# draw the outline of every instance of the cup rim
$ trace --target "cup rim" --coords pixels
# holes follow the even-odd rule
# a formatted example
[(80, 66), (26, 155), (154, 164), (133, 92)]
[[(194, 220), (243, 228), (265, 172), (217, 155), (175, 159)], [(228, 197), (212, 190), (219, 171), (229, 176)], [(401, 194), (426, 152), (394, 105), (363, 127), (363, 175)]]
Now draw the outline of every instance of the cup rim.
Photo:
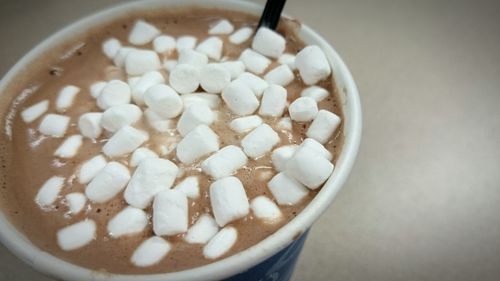
[[(361, 139), (362, 123), (361, 105), (357, 88), (352, 76), (344, 62), (329, 43), (305, 24), (301, 24), (300, 36), (305, 42), (319, 45), (325, 53), (332, 67), (339, 92), (343, 99), (344, 123), (344, 144), (334, 172), (313, 200), (293, 219), (274, 233), (250, 248), (218, 261), (202, 266), (176, 272), (142, 275), (138, 274), (128, 275), (98, 272), (70, 263), (44, 252), (34, 245), (19, 231), (11, 224), (0, 210), (0, 241), (19, 258), (37, 270), (45, 274), (59, 278), (71, 280), (121, 280), (125, 281), (140, 280), (148, 281), (171, 280), (214, 280), (223, 279), (247, 270), (268, 258), (287, 246), (296, 239), (312, 225), (332, 202), (336, 195), (347, 179), (356, 158)], [(182, 7), (197, 6), (236, 10), (259, 15), (263, 9), (261, 5), (245, 1), (221, 0), (145, 0), (138, 2), (134, 2), (117, 5), (84, 17), (53, 34), (37, 45), (21, 58), (5, 75), (0, 82), (0, 94), (6, 88), (10, 81), (32, 61), (55, 46), (60, 44), (77, 34), (123, 15), (129, 10), (150, 10), (156, 7), (167, 7), (171, 6)], [(338, 82), (342, 82), (342, 88)]]

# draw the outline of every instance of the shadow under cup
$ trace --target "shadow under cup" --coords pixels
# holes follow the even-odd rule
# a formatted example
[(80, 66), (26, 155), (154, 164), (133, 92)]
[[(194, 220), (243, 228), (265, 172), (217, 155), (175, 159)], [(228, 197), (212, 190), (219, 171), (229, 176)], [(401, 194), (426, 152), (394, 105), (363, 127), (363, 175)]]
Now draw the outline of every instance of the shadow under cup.
[[(338, 90), (344, 115), (344, 145), (336, 164), (334, 172), (313, 200), (292, 220), (276, 232), (257, 244), (243, 251), (222, 260), (203, 266), (178, 272), (147, 275), (122, 275), (97, 272), (69, 263), (42, 251), (32, 244), (25, 236), (12, 226), (4, 214), (0, 212), (0, 241), (18, 257), (38, 271), (59, 279), (76, 281), (81, 280), (159, 281), (204, 280), (289, 280), (307, 235), (308, 230), (331, 203), (349, 175), (356, 157), (361, 137), (361, 107), (357, 88), (349, 71), (340, 57), (335, 51), (322, 37), (303, 24), (299, 34), (307, 45), (317, 45), (323, 49), (330, 63)], [(48, 38), (25, 55), (0, 81), (0, 93), (4, 92), (9, 82), (34, 60), (69, 38), (126, 14), (130, 11), (146, 11), (160, 8), (193, 6), (234, 10), (260, 15), (264, 7), (253, 3), (244, 1), (222, 0), (152, 0), (136, 2), (120, 5), (85, 18), (67, 27)]]

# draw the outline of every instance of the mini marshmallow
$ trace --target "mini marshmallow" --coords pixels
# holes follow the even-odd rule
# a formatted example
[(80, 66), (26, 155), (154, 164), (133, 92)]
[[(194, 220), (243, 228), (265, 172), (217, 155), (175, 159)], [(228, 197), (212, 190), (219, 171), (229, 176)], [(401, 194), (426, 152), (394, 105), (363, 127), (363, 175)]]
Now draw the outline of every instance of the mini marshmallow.
[(106, 164), (106, 166), (100, 170), (87, 186), (85, 190), (85, 193), (89, 200), (95, 203), (104, 203), (108, 201), (117, 195), (126, 185), (130, 179), (130, 174), (128, 168), (121, 164), (113, 161)]
[(68, 127), (70, 121), (70, 117), (62, 115), (54, 114), (46, 114), (42, 120), (38, 128), (38, 129), (43, 135), (59, 138), (64, 136)]
[(131, 50), (127, 55), (125, 61), (125, 69), (128, 75), (142, 75), (147, 72), (157, 70), (161, 68), (161, 63), (157, 53), (153, 51), (149, 50)]
[(141, 109), (137, 106), (133, 104), (124, 104), (120, 105), (117, 105), (109, 108), (103, 113), (101, 118), (100, 125), (107, 130), (111, 132), (115, 132), (125, 126), (134, 124), (141, 119), (142, 113)]
[(197, 42), (197, 38), (193, 36), (179, 36), (181, 37), (177, 38), (177, 47), (176, 45), (178, 52), (179, 52), (184, 49), (194, 49), (194, 46), (195, 48)]
[(176, 41), (174, 37), (167, 35), (160, 35), (153, 40), (153, 46), (154, 50), (158, 53), (166, 53), (171, 52), (176, 49)]
[(219, 227), (215, 221), (210, 215), (206, 214), (202, 214), (198, 219), (195, 224), (190, 227), (184, 238), (185, 241), (191, 244), (205, 244), (219, 231)]
[(316, 102), (314, 99), (307, 97), (299, 97), (291, 103), (288, 109), (291, 119), (298, 122), (307, 122), (313, 120), (316, 116), (318, 112), (318, 107)]
[(202, 42), (196, 47), (196, 51), (198, 51), (205, 54), (210, 58), (218, 61), (219, 59), (220, 61), (222, 53), (223, 47), (223, 42), (220, 38), (213, 36), (206, 39)]
[(83, 141), (82, 142), (83, 138), (82, 135), (73, 135), (69, 137), (55, 150), (54, 155), (55, 156), (62, 158), (71, 158), (75, 156), (82, 145)]
[(185, 194), (188, 198), (192, 199), (196, 199), (198, 198), (200, 194), (199, 187), (199, 182), (198, 177), (194, 176), (190, 176), (186, 178), (181, 182), (174, 187), (174, 189), (179, 191)]
[(311, 124), (306, 133), (307, 137), (312, 138), (323, 144), (327, 142), (333, 134), (339, 125), (341, 120), (338, 116), (331, 112), (326, 110), (320, 110), (314, 120)]
[(232, 33), (234, 30), (234, 28), (232, 24), (226, 19), (222, 19), (216, 23), (209, 29), (208, 34), (213, 35), (223, 35)]
[(112, 59), (115, 57), (119, 50), (122, 46), (119, 40), (115, 38), (110, 38), (103, 42), (102, 46), (102, 50), (105, 55), (110, 59)]
[(147, 106), (161, 117), (167, 119), (176, 117), (181, 113), (183, 109), (183, 104), (182, 100), (178, 94), (170, 87), (166, 85), (162, 84), (158, 84), (149, 88), (144, 95), (144, 100)]
[(188, 228), (188, 201), (186, 196), (182, 192), (175, 190), (167, 190), (159, 193), (155, 196), (153, 204), (153, 229), (155, 234), (159, 236), (168, 235), (175, 235), (181, 233), (186, 232)]
[(285, 145), (287, 146), (283, 146), (276, 149), (272, 152), (271, 157), (273, 165), (277, 171), (281, 172), (285, 170), (286, 169), (286, 165), (288, 161), (293, 155), (297, 150), (299, 146), (297, 145)]
[(264, 77), (264, 78), (268, 83), (282, 86), (286, 86), (290, 84), (293, 80), (294, 78), (294, 74), (290, 68), (286, 65), (281, 65), (277, 67), (268, 72)]
[(65, 251), (69, 251), (77, 249), (82, 247), (88, 244), (95, 239), (96, 227), (96, 223), (92, 220), (86, 219), (79, 222), (68, 226), (61, 229), (57, 232), (57, 240), (59, 247)]
[(145, 131), (138, 130), (130, 126), (126, 125), (116, 132), (106, 143), (102, 148), (104, 154), (110, 157), (116, 157), (133, 152), (137, 148), (150, 138)]
[(134, 25), (129, 35), (128, 40), (131, 44), (138, 45), (142, 45), (146, 44), (150, 42), (156, 37), (162, 33), (153, 25), (143, 20), (137, 20)]
[(82, 193), (78, 192), (74, 192), (66, 195), (65, 198), (67, 202), (69, 209), (69, 213), (74, 215), (79, 213), (84, 207), (87, 200), (86, 196)]
[(248, 131), (252, 130), (257, 127), (263, 123), (262, 119), (257, 115), (253, 115), (249, 116), (241, 117), (235, 119), (230, 122), (229, 127), (234, 131), (238, 133), (244, 133)]
[(37, 119), (47, 111), (49, 106), (49, 101), (47, 100), (43, 100), (29, 107), (24, 109), (21, 113), (21, 117), (25, 123), (30, 123)]
[(236, 242), (238, 236), (236, 228), (228, 226), (222, 229), (207, 243), (203, 249), (203, 254), (205, 258), (210, 259), (214, 259), (218, 258), (222, 256), (229, 251)]
[(249, 115), (255, 112), (255, 111), (259, 106), (259, 101), (250, 88), (246, 86), (246, 84), (236, 81), (232, 81), (222, 92), (222, 98), (228, 107), (233, 113), (241, 116), (245, 115)]
[(282, 115), (286, 107), (287, 97), (287, 90), (281, 86), (277, 85), (270, 85), (264, 92), (262, 97), (261, 104), (259, 111), (259, 115), (274, 117), (278, 117)]
[(231, 79), (231, 75), (223, 66), (216, 64), (208, 64), (200, 68), (200, 85), (206, 92), (211, 93), (219, 93), (230, 83)]
[(315, 150), (307, 146), (301, 146), (287, 163), (285, 172), (310, 189), (314, 190), (322, 185), (330, 176), (334, 168), (333, 164), (322, 155)]
[(108, 222), (107, 229), (108, 232), (111, 237), (116, 238), (126, 235), (135, 234), (143, 231), (146, 227), (148, 223), (148, 216), (143, 210), (129, 206), (128, 206), (117, 214)]
[(59, 92), (58, 96), (56, 100), (56, 110), (60, 112), (64, 112), (65, 111), (70, 107), (71, 107), (77, 94), (80, 92), (80, 88), (72, 85), (68, 85), (68, 86), (63, 87)]
[(215, 120), (215, 115), (213, 111), (207, 106), (203, 104), (193, 104), (183, 112), (177, 124), (177, 129), (182, 136), (184, 136), (199, 125), (203, 124), (208, 125), (212, 124)]
[(121, 48), (120, 48), (113, 59), (114, 64), (118, 67), (120, 68), (124, 67), (126, 58), (129, 53), (134, 50), (136, 50), (135, 48), (129, 47), (123, 47)]
[(313, 46), (308, 46), (303, 49), (296, 55), (295, 64), (296, 68), (298, 69), (304, 83), (308, 85), (312, 85), (328, 77), (331, 73), (331, 69), (328, 61), (324, 53), (321, 48), (315, 45), (311, 45)]
[(154, 111), (148, 108), (144, 112), (144, 114), (149, 125), (157, 131), (161, 133), (164, 133), (169, 131), (170, 130), (175, 129), (175, 124), (174, 120), (170, 119), (165, 119), (160, 116)]
[(161, 73), (157, 71), (152, 71), (144, 74), (140, 78), (134, 85), (132, 88), (132, 98), (134, 102), (139, 106), (144, 105), (144, 93), (151, 87), (155, 85), (164, 83), (165, 79)]
[(304, 146), (308, 147), (312, 149), (324, 157), (329, 161), (333, 160), (333, 156), (322, 144), (315, 140), (311, 138), (307, 138), (302, 142), (301, 147)]
[(98, 155), (93, 157), (82, 164), (78, 173), (78, 182), (81, 184), (86, 184), (90, 182), (106, 165), (107, 163), (106, 159), (100, 154)]
[(244, 72), (239, 76), (238, 77), (235, 81), (239, 81), (244, 83), (248, 87), (252, 90), (256, 97), (260, 98), (263, 94), (264, 90), (269, 86), (268, 82), (261, 78), (260, 77), (248, 72)]
[(219, 65), (226, 69), (230, 74), (231, 79), (235, 79), (242, 74), (245, 70), (245, 66), (243, 62), (239, 61), (225, 61), (227, 62), (223, 62), (219, 63)]
[(45, 182), (39, 190), (35, 198), (35, 202), (42, 207), (47, 207), (53, 204), (56, 200), (59, 194), (62, 189), (64, 184), (65, 178), (58, 176), (53, 176)]
[(192, 49), (183, 49), (179, 51), (178, 62), (178, 64), (190, 64), (197, 67), (200, 67), (207, 64), (208, 62), (208, 57), (206, 54), (196, 51)]
[(287, 131), (292, 131), (293, 126), (292, 125), (292, 121), (290, 117), (283, 117), (278, 121), (276, 125), (279, 129)]
[(321, 102), (323, 100), (328, 97), (329, 93), (327, 90), (321, 87), (317, 86), (311, 86), (301, 91), (301, 97), (309, 97), (313, 99), (317, 102)]
[(258, 196), (251, 201), (250, 206), (255, 216), (260, 219), (267, 223), (274, 224), (282, 219), (282, 214), (279, 208), (273, 201), (268, 198), (264, 196)]
[(211, 153), (219, 150), (219, 141), (218, 137), (208, 126), (204, 125), (199, 125), (189, 132), (178, 144), (176, 148), (177, 157), (182, 163), (186, 164), (190, 164), (202, 157)]
[(253, 28), (247, 27), (242, 27), (229, 36), (229, 41), (233, 44), (238, 45), (246, 41), (250, 38), (253, 33)]
[[(294, 179), (282, 172), (281, 172), (276, 175), (269, 181), (267, 185), (279, 205), (294, 205), (298, 203), (308, 194), (309, 190), (303, 185)], [(311, 163), (303, 163), (305, 166)]]
[(128, 84), (120, 80), (112, 80), (106, 84), (97, 98), (97, 104), (101, 109), (105, 110), (113, 106), (130, 103), (131, 99), (131, 90)]
[(103, 81), (99, 81), (94, 83), (89, 87), (89, 91), (91, 95), (93, 98), (97, 98), (106, 85), (107, 83)]
[(239, 169), (246, 165), (247, 161), (247, 157), (243, 151), (239, 147), (232, 145), (228, 145), (215, 153), (202, 162), (201, 167), (204, 172), (209, 175), (216, 180), (225, 177), (229, 176), (233, 174)]
[(148, 158), (158, 158), (159, 156), (153, 151), (149, 149), (144, 147), (140, 147), (133, 152), (131, 157), (130, 164), (131, 167), (135, 167), (139, 165), (144, 160)]
[(172, 249), (169, 243), (161, 237), (154, 236), (141, 243), (138, 247), (134, 252), (131, 258), (131, 262), (138, 267), (148, 267), (156, 264), (160, 262), (168, 253)]
[(81, 134), (86, 137), (91, 139), (95, 139), (99, 137), (101, 135), (102, 131), (101, 122), (103, 114), (104, 113), (96, 112), (88, 112), (80, 116), (78, 123), (78, 127), (79, 129)]
[(262, 55), (250, 49), (245, 49), (241, 54), (239, 58), (245, 65), (246, 69), (253, 73), (258, 75), (263, 73), (267, 68), (270, 64), (271, 62), (269, 59)]
[(178, 61), (176, 60), (170, 59), (172, 60), (165, 60), (163, 63), (163, 67), (169, 72), (171, 72), (175, 67), (178, 63)]
[(276, 132), (267, 124), (263, 124), (253, 130), (241, 140), (241, 145), (245, 153), (250, 157), (254, 159), (264, 156), (267, 152), (271, 151), (274, 146), (280, 142), (280, 138)]
[(285, 50), (286, 42), (285, 38), (281, 35), (273, 30), (266, 27), (260, 27), (257, 31), (253, 38), (252, 44), (252, 48), (258, 52), (266, 56), (273, 58), (279, 58)]
[(124, 193), (125, 201), (132, 206), (142, 209), (146, 208), (153, 199), (155, 195), (162, 191), (167, 190), (171, 188), (176, 178), (176, 176), (179, 170), (175, 164), (169, 160), (160, 158), (145, 158), (139, 165), (135, 171)]
[(183, 99), (184, 109), (188, 109), (191, 105), (196, 104), (202, 104), (207, 106), (211, 109), (217, 109), (219, 106), (220, 108), (221, 100), (220, 96), (215, 94), (199, 93), (195, 93), (191, 94), (185, 94), (181, 96), (182, 101)]
[(218, 225), (222, 227), (232, 221), (245, 217), (249, 212), (249, 202), (242, 183), (238, 178), (231, 176), (217, 180), (210, 185), (210, 199), (212, 210)]
[(289, 53), (284, 53), (278, 58), (278, 62), (281, 64), (289, 65), (288, 66), (289, 68), (293, 70), (295, 69), (295, 55), (293, 55)]
[(199, 86), (199, 68), (189, 64), (179, 64), (171, 71), (169, 78), (169, 82), (172, 88), (178, 92), (182, 94), (186, 94), (194, 92)]

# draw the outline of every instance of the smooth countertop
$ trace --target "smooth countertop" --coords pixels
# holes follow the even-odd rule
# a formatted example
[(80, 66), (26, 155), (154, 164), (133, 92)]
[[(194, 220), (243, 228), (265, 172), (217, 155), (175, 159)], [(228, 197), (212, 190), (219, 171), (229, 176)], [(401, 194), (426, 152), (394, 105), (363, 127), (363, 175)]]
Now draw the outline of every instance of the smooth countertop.
[[(329, 40), (344, 59), (352, 72), (360, 90), (364, 113), (363, 139), (358, 159), (350, 178), (334, 203), (313, 227), (292, 280), (500, 280), (500, 1), (411, 1), (371, 0), (311, 1), (289, 0), (284, 10), (312, 27)], [(120, 1), (101, 1), (97, 0), (75, 1), (0, 0), (0, 75), (4, 74), (21, 56), (43, 38), (78, 18)], [(52, 280), (37, 273), (9, 253), (4, 247), (0, 245), (0, 280)]]

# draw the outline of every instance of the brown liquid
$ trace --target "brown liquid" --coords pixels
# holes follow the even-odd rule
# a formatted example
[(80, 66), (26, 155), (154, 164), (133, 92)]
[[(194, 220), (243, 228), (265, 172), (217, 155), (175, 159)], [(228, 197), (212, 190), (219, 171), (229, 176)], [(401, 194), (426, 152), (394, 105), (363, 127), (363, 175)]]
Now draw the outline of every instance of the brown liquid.
[[(127, 36), (136, 19), (143, 18), (154, 24), (165, 33), (173, 36), (194, 35), (200, 41), (207, 37), (208, 26), (220, 18), (228, 18), (238, 28), (244, 26), (255, 26), (258, 17), (238, 12), (192, 8), (181, 10), (155, 11), (155, 13), (131, 15), (79, 36), (40, 59), (13, 81), (5, 92), (1, 93), (0, 112), (4, 112), (1, 123), (7, 125), (0, 137), (1, 174), (0, 205), (12, 223), (41, 249), (70, 262), (92, 269), (115, 273), (131, 274), (158, 273), (182, 270), (210, 263), (202, 254), (202, 246), (185, 243), (180, 235), (165, 238), (174, 246), (168, 255), (157, 265), (146, 268), (135, 267), (129, 261), (133, 252), (142, 241), (153, 234), (151, 225), (141, 234), (113, 239), (106, 234), (106, 226), (109, 220), (127, 205), (120, 194), (107, 204), (90, 204), (78, 215), (67, 216), (68, 207), (62, 201), (64, 195), (73, 192), (84, 192), (85, 186), (78, 183), (74, 175), (81, 163), (101, 152), (102, 143), (110, 136), (104, 135), (95, 143), (86, 138), (77, 156), (68, 160), (54, 158), (53, 153), (64, 139), (44, 138), (36, 130), (42, 117), (27, 125), (21, 120), (19, 112), (24, 108), (44, 99), (49, 99), (51, 104), (48, 112), (56, 112), (53, 107), (57, 92), (65, 85), (72, 84), (81, 88), (74, 105), (65, 114), (71, 117), (71, 124), (65, 136), (79, 133), (75, 123), (83, 112), (99, 111), (88, 91), (89, 85), (99, 80), (107, 80), (113, 77), (126, 78), (121, 72), (108, 67), (113, 64), (101, 52), (101, 42), (110, 37), (116, 37), (122, 42), (127, 42)], [(238, 229), (238, 241), (224, 257), (234, 254), (258, 243), (295, 217), (317, 194), (317, 190), (311, 192), (300, 204), (288, 207), (280, 206), (285, 219), (274, 225), (264, 224), (250, 214), (246, 218), (230, 223)], [(261, 195), (273, 198), (265, 183), (275, 174), (269, 155), (255, 161), (250, 159), (247, 166), (235, 175), (243, 182), (249, 200)], [(56, 231), (86, 218), (94, 219), (98, 226), (96, 240), (84, 247), (74, 251), (66, 252), (60, 249), (56, 241)], [(43, 212), (34, 201), (34, 197), (43, 183), (54, 174), (66, 177), (66, 184), (53, 210)], [(201, 196), (196, 200), (190, 200), (190, 226), (202, 213), (211, 213), (208, 188), (212, 180), (203, 174), (194, 170), (187, 170), (186, 175), (199, 175)], [(235, 117), (222, 105), (218, 121), (211, 126), (220, 137), (221, 147), (231, 144), (239, 145), (243, 135), (239, 135), (228, 129), (228, 123)], [(296, 53), (305, 45), (295, 34), (299, 23), (288, 20), (282, 20), (278, 31), (287, 38), (287, 52)], [(332, 78), (318, 84), (330, 91), (331, 96), (319, 103), (319, 108), (329, 110), (342, 117), (338, 94)], [(304, 138), (308, 125), (294, 123), (292, 134), (276, 129), (282, 139), (279, 146), (294, 143), (300, 144)], [(137, 126), (148, 131), (152, 137), (146, 145), (158, 153), (157, 144), (169, 136), (155, 132), (142, 120)], [(226, 36), (221, 36), (224, 40), (224, 55), (236, 59), (242, 50), (249, 47), (251, 40), (237, 47), (229, 43)], [(343, 143), (342, 127), (326, 146), (333, 153), (335, 163)], [(298, 77), (287, 88), (289, 101), (296, 99), (305, 86)], [(15, 99), (28, 89), (34, 88), (32, 95), (16, 104)], [(81, 43), (85, 44), (66, 59), (61, 59), (62, 55)], [(272, 126), (278, 119), (264, 118), (265, 122)], [(165, 157), (179, 164), (173, 152)], [(128, 156), (118, 160), (127, 164)], [(9, 118), (9, 112), (14, 114)]]

